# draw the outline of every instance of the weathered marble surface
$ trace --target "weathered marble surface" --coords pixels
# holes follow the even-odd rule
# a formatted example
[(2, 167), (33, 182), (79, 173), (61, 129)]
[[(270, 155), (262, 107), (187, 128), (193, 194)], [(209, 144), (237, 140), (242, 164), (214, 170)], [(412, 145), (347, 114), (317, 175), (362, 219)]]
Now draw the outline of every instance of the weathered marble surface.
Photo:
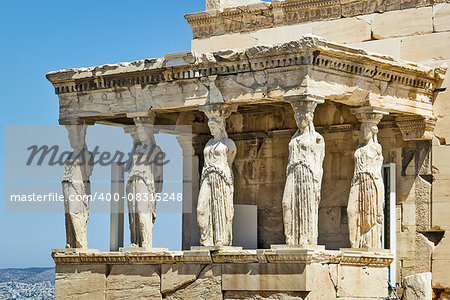
[(160, 288), (161, 284), (160, 270), (160, 266), (152, 265), (112, 265), (106, 278), (106, 299), (124, 299), (122, 300), (131, 299), (162, 299), (162, 296)]
[(318, 239), (318, 216), (323, 170), (323, 162), (325, 154), (325, 143), (323, 137), (315, 131), (313, 120), (314, 113), (317, 103), (313, 101), (296, 100), (290, 103), (293, 105), (298, 130), (292, 138), (289, 144), (289, 161), (286, 173), (286, 183), (282, 201), (283, 206), (284, 229), (287, 245), (317, 245)]
[(206, 145), (204, 151), (204, 166), (202, 172), (197, 211), (198, 224), (201, 232), (200, 240), (201, 246), (231, 246), (232, 242), (232, 224), (234, 213), (233, 202), (234, 188), (232, 166), (236, 153), (236, 146), (234, 142), (228, 138), (225, 126), (225, 121), (231, 112), (228, 108), (221, 106), (221, 103), (216, 105), (205, 107), (204, 111), (208, 118), (208, 125), (213, 136)]
[(426, 273), (421, 273), (405, 277), (403, 281), (404, 289), (403, 299), (408, 300), (430, 300), (433, 298), (432, 285), (432, 275), (430, 271)]
[(69, 265), (57, 264), (55, 270), (55, 299), (87, 299), (85, 300), (94, 299), (105, 299), (106, 295), (106, 277), (107, 265), (101, 265), (71, 264)]
[(88, 150), (85, 140), (87, 125), (69, 125), (65, 127), (67, 128), (70, 144), (74, 151), (65, 163), (65, 171), (62, 181), (62, 185), (64, 198), (66, 234), (66, 248), (87, 248), (87, 223), (89, 216), (89, 202), (87, 196), (91, 195), (90, 183), (89, 178), (93, 170), (93, 156)]
[(370, 248), (381, 249), (382, 245), (384, 197), (384, 185), (381, 172), (382, 172), (383, 161), (382, 148), (378, 141), (377, 136), (378, 130), (377, 126), (384, 114), (368, 109), (363, 108), (355, 110), (357, 117), (361, 123), (361, 143), (356, 150), (354, 154), (355, 163), (353, 180), (352, 180), (347, 208), (349, 224), (349, 233), (350, 243), (353, 248)]

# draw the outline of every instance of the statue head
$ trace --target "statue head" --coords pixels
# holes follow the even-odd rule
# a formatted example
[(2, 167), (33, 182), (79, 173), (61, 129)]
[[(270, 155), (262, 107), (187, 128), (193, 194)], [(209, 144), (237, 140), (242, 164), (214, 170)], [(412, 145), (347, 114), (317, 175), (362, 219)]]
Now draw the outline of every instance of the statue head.
[(150, 113), (147, 117), (138, 117), (134, 118), (135, 126), (129, 129), (130, 132), (133, 139), (134, 144), (149, 145), (153, 144), (154, 140), (154, 135), (155, 129), (154, 131), (155, 115)]
[(225, 120), (222, 118), (212, 118), (208, 120), (208, 126), (212, 135), (213, 135), (214, 139), (218, 139), (222, 137), (227, 137), (227, 135), (225, 127)]
[(149, 145), (152, 143), (153, 133), (153, 129), (151, 125), (138, 125), (136, 128), (136, 142), (140, 142), (143, 145)]
[(85, 137), (86, 133), (87, 125), (66, 125), (66, 128), (68, 132), (68, 137), (70, 142), (70, 146), (75, 150), (86, 147), (85, 146)]
[(295, 113), (295, 117), (296, 123), (299, 129), (303, 131), (304, 130), (308, 127), (309, 127), (312, 122), (313, 124), (313, 114), (312, 112), (308, 112), (296, 111)]
[(210, 104), (204, 106), (201, 110), (205, 113), (208, 118), (208, 126), (212, 135), (213, 135), (214, 139), (227, 138), (226, 125), (226, 119), (231, 115), (231, 109), (227, 105), (221, 104)]
[(305, 129), (310, 128), (314, 129), (313, 121), (314, 115), (314, 111), (317, 105), (318, 104), (314, 101), (305, 101), (302, 100), (298, 101), (292, 101), (291, 104), (294, 110), (294, 114), (297, 126), (298, 127), (300, 131), (304, 131)]
[(377, 138), (378, 128), (377, 126), (383, 116), (383, 113), (375, 111), (372, 108), (362, 107), (354, 110), (357, 119), (361, 122), (361, 142), (366, 144), (371, 141), (378, 142)]
[(365, 143), (367, 143), (371, 140), (375, 141), (376, 143), (377, 139), (378, 128), (376, 124), (377, 123), (368, 122), (364, 122), (361, 124), (361, 128), (362, 138), (363, 139)]

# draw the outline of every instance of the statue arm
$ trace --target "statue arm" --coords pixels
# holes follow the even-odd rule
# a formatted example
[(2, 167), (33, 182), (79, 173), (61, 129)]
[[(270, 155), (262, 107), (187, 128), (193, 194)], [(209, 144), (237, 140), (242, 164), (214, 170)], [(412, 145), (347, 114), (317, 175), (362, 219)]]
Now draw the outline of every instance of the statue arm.
[(379, 180), (382, 179), (381, 174), (383, 166), (383, 161), (384, 159), (382, 153), (382, 148), (380, 144), (377, 144), (376, 147), (377, 156), (375, 161), (374, 165), (376, 168), (377, 169), (373, 171), (375, 180)]
[(325, 144), (322, 136), (318, 134), (316, 138), (317, 147), (317, 151), (315, 157), (316, 161), (314, 163), (315, 165), (313, 166), (314, 174), (314, 179), (318, 184), (320, 188), (323, 176), (323, 163), (325, 155)]
[(320, 136), (320, 155), (318, 167), (319, 169), (319, 185), (320, 187), (322, 182), (323, 176), (323, 164), (325, 156), (325, 144), (324, 140), (322, 136)]
[(230, 168), (233, 163), (234, 162), (237, 150), (235, 143), (230, 139), (227, 139), (226, 141), (226, 145), (228, 148), (227, 159), (230, 166)]

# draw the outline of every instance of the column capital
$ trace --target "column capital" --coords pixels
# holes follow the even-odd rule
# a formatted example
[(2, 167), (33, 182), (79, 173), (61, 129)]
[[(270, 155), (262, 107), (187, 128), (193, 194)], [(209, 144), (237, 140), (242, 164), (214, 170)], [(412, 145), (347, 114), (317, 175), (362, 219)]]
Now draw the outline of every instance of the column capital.
[(143, 111), (141, 112), (130, 112), (126, 113), (127, 118), (132, 118), (134, 121), (136, 125), (144, 124), (145, 125), (153, 125), (156, 116), (156, 112), (152, 111)]
[(325, 102), (325, 98), (322, 97), (317, 95), (311, 94), (302, 94), (304, 95), (287, 96), (283, 97), (284, 100), (292, 104), (294, 103), (305, 102), (311, 102), (316, 104), (321, 104)]
[(388, 111), (381, 109), (369, 106), (362, 106), (364, 107), (352, 108), (351, 112), (356, 115), (357, 119), (362, 123), (370, 123), (374, 125), (378, 125), (378, 124), (383, 117), (384, 115), (388, 115), (389, 113)]
[(230, 116), (232, 112), (236, 112), (237, 110), (237, 105), (233, 105), (221, 103), (211, 103), (213, 104), (208, 104), (200, 106), (199, 105), (199, 110), (205, 113), (205, 114), (208, 118), (209, 119), (220, 119), (224, 120), (228, 118)]
[(68, 132), (68, 136), (70, 143), (70, 145), (74, 150), (82, 148), (85, 148), (86, 144), (85, 140), (87, 127), (89, 125), (83, 124), (79, 125), (77, 124), (74, 124), (70, 125), (64, 125)]

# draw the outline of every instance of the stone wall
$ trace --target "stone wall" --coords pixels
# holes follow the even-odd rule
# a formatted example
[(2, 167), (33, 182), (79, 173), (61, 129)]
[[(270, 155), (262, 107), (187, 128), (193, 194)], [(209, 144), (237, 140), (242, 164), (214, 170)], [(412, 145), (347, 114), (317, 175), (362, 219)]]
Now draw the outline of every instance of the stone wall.
[[(214, 252), (204, 251), (196, 251), (153, 253), (67, 253), (53, 253), (56, 264), (55, 299), (169, 299), (173, 300), (192, 299), (218, 300), (225, 299), (304, 299), (312, 300), (327, 299), (383, 299), (387, 294), (387, 267), (392, 259), (392, 255), (383, 253), (298, 250), (286, 250), (244, 251), (222, 250)], [(371, 283), (368, 288), (367, 282)]]
[[(202, 53), (223, 49), (242, 49), (258, 45), (267, 45), (286, 42), (297, 39), (306, 34), (313, 34), (331, 41), (348, 44), (352, 46), (358, 46), (367, 50), (407, 60), (418, 62), (424, 62), (433, 59), (444, 59), (449, 57), (448, 49), (450, 41), (450, 23), (449, 19), (450, 3), (440, 3), (433, 6), (406, 9), (330, 20), (291, 25), (223, 35), (208, 38), (192, 40), (192, 50)], [(428, 47), (421, 47), (425, 42)]]

